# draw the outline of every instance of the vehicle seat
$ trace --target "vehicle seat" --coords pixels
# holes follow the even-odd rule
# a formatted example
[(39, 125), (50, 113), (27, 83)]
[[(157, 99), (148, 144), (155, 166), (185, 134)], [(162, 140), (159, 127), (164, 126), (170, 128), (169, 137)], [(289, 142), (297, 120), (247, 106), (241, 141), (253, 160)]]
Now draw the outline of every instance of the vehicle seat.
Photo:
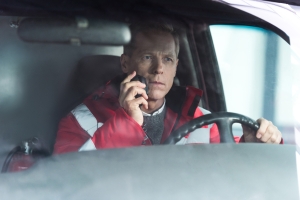
[(76, 78), (76, 86), (80, 92), (86, 95), (89, 95), (99, 87), (106, 84), (106, 83), (117, 75), (122, 73), (120, 62), (120, 56), (102, 55), (94, 55), (92, 56), (88, 56), (83, 58), (79, 61), (77, 69), (75, 74)]

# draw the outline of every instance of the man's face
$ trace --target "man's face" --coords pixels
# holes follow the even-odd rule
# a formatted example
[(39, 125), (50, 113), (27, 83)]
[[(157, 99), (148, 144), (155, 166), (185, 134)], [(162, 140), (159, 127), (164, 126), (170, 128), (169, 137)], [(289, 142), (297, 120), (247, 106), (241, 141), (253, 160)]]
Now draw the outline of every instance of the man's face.
[(169, 91), (173, 83), (176, 72), (178, 61), (175, 49), (175, 43), (174, 39), (172, 35), (168, 33), (153, 30), (145, 33), (143, 32), (138, 33), (135, 39), (135, 47), (133, 51), (131, 56), (123, 55), (121, 59), (122, 68), (123, 72), (128, 74), (135, 71), (140, 75), (146, 78), (149, 88), (148, 97), (153, 100), (158, 100), (164, 98)]

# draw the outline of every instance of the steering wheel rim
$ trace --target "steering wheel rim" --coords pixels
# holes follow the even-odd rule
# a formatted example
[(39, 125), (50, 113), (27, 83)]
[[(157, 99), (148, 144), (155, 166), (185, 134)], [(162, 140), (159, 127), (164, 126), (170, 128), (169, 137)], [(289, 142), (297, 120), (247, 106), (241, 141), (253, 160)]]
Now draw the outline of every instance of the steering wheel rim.
[(235, 123), (240, 123), (247, 126), (252, 129), (253, 129), (256, 133), (259, 128), (259, 124), (254, 120), (241, 114), (229, 112), (217, 112), (215, 113), (207, 114), (192, 120), (183, 125), (176, 130), (171, 133), (169, 137), (165, 140), (164, 144), (175, 144), (179, 141), (185, 136), (196, 129), (202, 127), (202, 126), (211, 124), (215, 123), (218, 127), (219, 132), (220, 136), (220, 142), (223, 143), (235, 143), (234, 138), (232, 131), (232, 124)]

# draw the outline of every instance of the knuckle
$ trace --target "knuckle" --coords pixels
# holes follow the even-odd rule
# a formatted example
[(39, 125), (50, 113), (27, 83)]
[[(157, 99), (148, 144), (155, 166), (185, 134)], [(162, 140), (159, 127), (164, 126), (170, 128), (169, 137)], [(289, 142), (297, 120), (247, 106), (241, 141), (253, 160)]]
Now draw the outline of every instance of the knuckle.
[(125, 83), (123, 89), (123, 90), (127, 91), (129, 88), (129, 84), (127, 83)]
[(265, 131), (261, 128), (259, 128), (257, 132), (257, 133), (261, 133), (259, 134), (264, 135)]
[(125, 78), (120, 84), (121, 86), (125, 84), (127, 82)]
[(256, 135), (259, 134), (261, 135), (262, 138), (265, 134), (265, 132), (263, 130), (259, 129), (256, 134)]
[(139, 102), (142, 101), (142, 97), (137, 97), (139, 98), (134, 99)]
[(263, 143), (271, 143), (271, 141), (269, 140), (262, 140)]
[(276, 131), (277, 132), (275, 128), (276, 127), (271, 126), (268, 128), (268, 132), (273, 135), (276, 135)]
[(139, 101), (144, 103), (145, 101), (146, 100), (142, 97), (139, 97), (138, 99)]
[(266, 142), (271, 139), (270, 138), (268, 135), (264, 135), (261, 139), (261, 141)]
[(261, 140), (263, 142), (267, 142), (269, 140), (265, 137), (262, 137)]
[(129, 90), (127, 91), (132, 92), (134, 89), (134, 87), (131, 87), (127, 89)]
[(277, 138), (274, 134), (271, 138), (271, 142), (274, 143), (276, 142)]
[(269, 121), (265, 119), (262, 121), (266, 126), (269, 126), (270, 125), (270, 121)]
[(134, 87), (130, 87), (127, 91), (129, 92), (126, 94), (134, 94), (136, 90), (136, 88)]
[(261, 141), (265, 143), (268, 141), (264, 138), (261, 138)]

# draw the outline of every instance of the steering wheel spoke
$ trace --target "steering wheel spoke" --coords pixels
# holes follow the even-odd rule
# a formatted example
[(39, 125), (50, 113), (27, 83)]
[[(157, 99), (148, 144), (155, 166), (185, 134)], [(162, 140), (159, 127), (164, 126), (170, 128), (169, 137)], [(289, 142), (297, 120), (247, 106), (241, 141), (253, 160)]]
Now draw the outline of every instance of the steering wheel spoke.
[(193, 131), (197, 128), (201, 128), (202, 126), (211, 124), (215, 123), (218, 127), (219, 132), (220, 136), (220, 142), (223, 143), (234, 143), (234, 137), (232, 131), (232, 127), (233, 123), (240, 123), (249, 127), (255, 131), (256, 133), (259, 128), (259, 124), (254, 120), (250, 118), (240, 114), (228, 112), (220, 112), (216, 113), (213, 113), (201, 116), (190, 121), (171, 133), (164, 143), (165, 144), (176, 144), (178, 141), (189, 133)]
[(220, 133), (220, 141), (223, 143), (235, 143), (232, 131), (232, 127), (233, 121), (231, 118), (222, 118), (217, 121), (216, 122), (218, 129)]

